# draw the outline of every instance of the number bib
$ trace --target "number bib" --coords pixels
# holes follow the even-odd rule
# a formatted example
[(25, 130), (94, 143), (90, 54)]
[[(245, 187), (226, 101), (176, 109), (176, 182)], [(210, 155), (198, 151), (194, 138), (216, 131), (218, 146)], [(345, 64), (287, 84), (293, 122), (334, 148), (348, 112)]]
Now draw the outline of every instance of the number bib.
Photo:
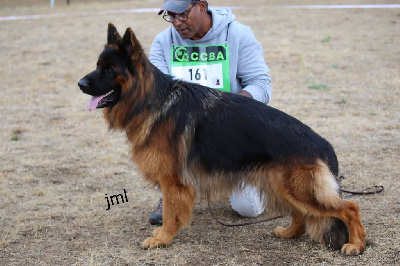
[(228, 45), (214, 45), (212, 46), (173, 46), (171, 53), (171, 75), (184, 80), (228, 92), (231, 92), (230, 86), (229, 59), (229, 52)]

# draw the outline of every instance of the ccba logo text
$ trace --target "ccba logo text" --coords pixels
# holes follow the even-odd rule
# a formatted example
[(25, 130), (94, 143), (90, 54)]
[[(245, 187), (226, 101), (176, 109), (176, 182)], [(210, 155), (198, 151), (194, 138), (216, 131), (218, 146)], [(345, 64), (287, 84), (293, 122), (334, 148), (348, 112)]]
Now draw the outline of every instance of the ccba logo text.
[(173, 53), (173, 62), (201, 62), (218, 61), (222, 61), (226, 60), (226, 48), (223, 46), (209, 46), (205, 47), (197, 46), (180, 46), (174, 48)]

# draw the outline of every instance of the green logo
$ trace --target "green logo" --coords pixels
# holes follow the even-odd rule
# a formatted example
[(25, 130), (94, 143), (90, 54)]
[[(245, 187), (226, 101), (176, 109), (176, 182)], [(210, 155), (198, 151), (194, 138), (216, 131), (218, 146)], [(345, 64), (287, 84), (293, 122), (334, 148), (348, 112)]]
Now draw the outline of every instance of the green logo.
[(182, 47), (178, 47), (175, 51), (175, 59), (180, 62), (188, 62), (189, 60), (189, 54), (187, 49), (188, 48), (180, 46)]

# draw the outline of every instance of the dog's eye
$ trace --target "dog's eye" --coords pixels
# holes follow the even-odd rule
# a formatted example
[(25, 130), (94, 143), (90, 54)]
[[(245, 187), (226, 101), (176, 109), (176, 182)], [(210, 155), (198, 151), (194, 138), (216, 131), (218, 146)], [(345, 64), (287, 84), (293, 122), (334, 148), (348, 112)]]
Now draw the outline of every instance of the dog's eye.
[(104, 69), (105, 73), (109, 74), (113, 73), (113, 71), (112, 67), (107, 67)]

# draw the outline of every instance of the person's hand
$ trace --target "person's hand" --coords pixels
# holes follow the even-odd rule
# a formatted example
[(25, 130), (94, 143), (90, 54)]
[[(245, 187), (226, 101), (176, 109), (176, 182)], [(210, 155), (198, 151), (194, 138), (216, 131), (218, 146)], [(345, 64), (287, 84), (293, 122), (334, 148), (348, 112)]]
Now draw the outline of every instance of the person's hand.
[(237, 94), (248, 97), (253, 99), (253, 97), (248, 91), (242, 90), (241, 91), (237, 93)]

